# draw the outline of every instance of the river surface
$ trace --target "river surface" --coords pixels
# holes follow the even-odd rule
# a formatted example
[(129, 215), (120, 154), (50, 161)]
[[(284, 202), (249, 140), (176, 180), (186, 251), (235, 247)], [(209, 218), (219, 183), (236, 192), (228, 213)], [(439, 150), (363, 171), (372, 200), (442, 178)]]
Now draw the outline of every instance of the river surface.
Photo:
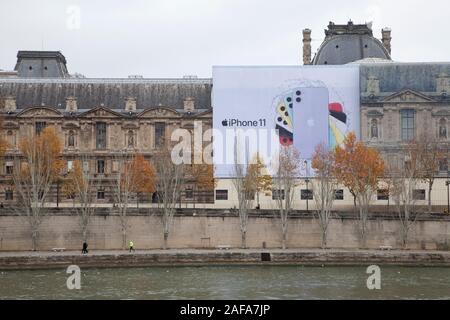
[(69, 276), (64, 269), (23, 271), (0, 271), (0, 299), (450, 299), (450, 268), (399, 267), (381, 266), (381, 290), (369, 290), (366, 285), (367, 279), (370, 275), (366, 273), (366, 267), (345, 267), (275, 266), (206, 266), (204, 267), (158, 267), (136, 268), (87, 268), (81, 270), (81, 289), (68, 290), (66, 282)]

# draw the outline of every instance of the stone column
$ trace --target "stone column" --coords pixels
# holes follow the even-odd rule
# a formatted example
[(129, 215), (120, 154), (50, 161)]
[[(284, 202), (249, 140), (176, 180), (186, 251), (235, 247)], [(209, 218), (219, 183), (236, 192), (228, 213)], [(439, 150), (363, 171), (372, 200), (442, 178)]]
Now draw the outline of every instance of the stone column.
[(389, 28), (383, 28), (382, 31), (382, 41), (383, 45), (387, 50), (389, 53), (390, 55), (391, 53), (391, 29)]
[(309, 29), (304, 29), (303, 32), (303, 63), (304, 65), (308, 65), (311, 64), (311, 30)]

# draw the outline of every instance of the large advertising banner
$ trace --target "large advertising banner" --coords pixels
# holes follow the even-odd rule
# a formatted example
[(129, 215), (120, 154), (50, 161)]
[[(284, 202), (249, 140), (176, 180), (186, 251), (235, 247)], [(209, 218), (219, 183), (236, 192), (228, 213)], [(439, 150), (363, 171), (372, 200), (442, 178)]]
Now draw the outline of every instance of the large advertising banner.
[(359, 138), (359, 68), (355, 65), (347, 66), (291, 66), (269, 67), (235, 67), (221, 66), (213, 67), (213, 120), (214, 136), (213, 141), (215, 173), (216, 177), (231, 177), (235, 175), (236, 168), (235, 163), (247, 164), (258, 154), (272, 173), (276, 172), (277, 156), (281, 147), (292, 146), (299, 151), (306, 171), (312, 171), (308, 167), (315, 148), (319, 144), (323, 143), (331, 148), (342, 143), (346, 135), (353, 130)]

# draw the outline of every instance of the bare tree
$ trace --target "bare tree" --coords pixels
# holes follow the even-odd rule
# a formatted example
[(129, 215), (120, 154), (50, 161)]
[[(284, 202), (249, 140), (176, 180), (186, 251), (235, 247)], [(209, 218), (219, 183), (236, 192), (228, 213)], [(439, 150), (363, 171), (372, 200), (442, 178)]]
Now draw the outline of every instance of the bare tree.
[(236, 191), (237, 196), (238, 200), (238, 209), (240, 225), (241, 237), (241, 248), (247, 248), (246, 238), (248, 223), (248, 210), (250, 207), (252, 201), (251, 196), (257, 190), (253, 190), (249, 189), (254, 185), (249, 182), (249, 178), (250, 179), (248, 170), (249, 166), (246, 164), (242, 164), (238, 156), (240, 151), (237, 145), (235, 145), (234, 152), (234, 156), (233, 175), (232, 182)]
[(74, 201), (75, 210), (79, 218), (79, 222), (82, 234), (83, 241), (87, 242), (89, 227), (91, 221), (91, 217), (95, 214), (95, 201), (94, 196), (95, 192), (94, 185), (94, 179), (88, 168), (84, 164), (88, 162), (88, 157), (83, 156), (78, 160), (74, 161), (72, 167), (68, 172), (67, 178), (63, 187), (64, 193), (70, 196)]
[(280, 218), (282, 238), (282, 248), (286, 249), (288, 225), (290, 215), (292, 211), (292, 205), (294, 197), (294, 192), (297, 181), (300, 176), (300, 167), (301, 161), (299, 152), (292, 146), (282, 146), (279, 152), (278, 163), (278, 169), (274, 180), (275, 192), (276, 192), (275, 196)]
[(132, 155), (124, 153), (123, 154), (116, 156), (114, 160), (118, 166), (116, 174), (115, 172), (114, 191), (113, 190), (114, 197), (114, 201), (117, 213), (119, 218), (122, 234), (122, 249), (126, 249), (127, 245), (128, 217), (128, 209), (131, 201), (132, 191), (132, 177), (129, 173), (127, 169), (127, 164), (132, 160)]
[(414, 215), (416, 200), (414, 193), (417, 187), (419, 180), (421, 155), (419, 153), (419, 145), (415, 142), (410, 142), (407, 147), (403, 150), (404, 162), (390, 163), (389, 166), (389, 177), (391, 185), (390, 190), (392, 194), (397, 211), (400, 224), (400, 234), (402, 246), (406, 249), (409, 238), (409, 234), (418, 216), (417, 211)]
[(122, 231), (122, 248), (125, 249), (127, 245), (128, 215), (128, 211), (133, 195), (135, 195), (137, 199), (140, 193), (152, 193), (155, 189), (155, 180), (154, 182), (155, 173), (153, 168), (148, 161), (147, 162), (142, 154), (129, 153), (124, 153), (121, 155), (116, 157), (115, 161), (118, 165), (117, 171), (115, 174), (114, 193), (115, 201)]
[(32, 251), (37, 250), (37, 244), (39, 232), (39, 228), (46, 212), (45, 205), (50, 189), (60, 173), (63, 166), (61, 155), (61, 147), (59, 139), (53, 127), (48, 127), (43, 130), (41, 134), (28, 136), (20, 141), (19, 146), (20, 155), (16, 158), (13, 175), (13, 180), (18, 196), (16, 210), (18, 214), (26, 218), (30, 226), (32, 242)]
[(163, 148), (156, 153), (153, 163), (157, 174), (156, 185), (157, 195), (158, 201), (162, 209), (162, 219), (164, 242), (163, 249), (167, 249), (168, 245), (168, 238), (176, 209), (176, 205), (179, 200), (181, 186), (184, 176), (184, 169), (183, 164), (176, 164), (172, 159), (170, 150), (167, 148)]
[(337, 185), (334, 170), (335, 165), (334, 162), (334, 152), (330, 151), (323, 143), (317, 146), (313, 155), (312, 163), (312, 167), (315, 171), (315, 178), (312, 183), (313, 189), (314, 200), (316, 204), (318, 221), (322, 234), (322, 248), (327, 247), (327, 240), (328, 228), (331, 216), (332, 207), (335, 196), (335, 190)]
[(431, 198), (432, 190), (436, 176), (439, 170), (440, 160), (445, 159), (446, 161), (446, 155), (442, 148), (440, 147), (439, 142), (428, 134), (424, 134), (419, 140), (415, 142), (416, 149), (418, 157), (418, 164), (417, 173), (421, 180), (428, 184), (428, 212), (430, 213), (432, 209), (432, 205)]

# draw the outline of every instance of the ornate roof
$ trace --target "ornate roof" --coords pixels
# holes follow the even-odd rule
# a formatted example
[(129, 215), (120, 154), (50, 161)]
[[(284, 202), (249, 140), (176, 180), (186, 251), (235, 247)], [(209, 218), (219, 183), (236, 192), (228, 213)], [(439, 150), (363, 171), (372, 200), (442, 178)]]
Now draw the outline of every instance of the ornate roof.
[(351, 21), (346, 25), (337, 25), (331, 22), (325, 31), (326, 37), (314, 58), (312, 64), (319, 65), (338, 65), (345, 64), (367, 58), (372, 58), (391, 59), (390, 54), (380, 41), (373, 36), (371, 28), (367, 24), (359, 25), (354, 25)]
[(36, 78), (0, 78), (0, 97), (12, 96), (16, 98), (17, 109), (21, 109), (38, 106), (48, 106), (65, 110), (66, 98), (73, 97), (77, 99), (78, 109), (91, 109), (103, 105), (110, 109), (124, 110), (126, 98), (136, 98), (136, 109), (144, 109), (161, 106), (176, 109), (183, 109), (185, 99), (193, 97), (195, 109), (211, 109), (211, 101), (212, 79), (91, 79), (82, 79), (68, 78), (64, 79)]

